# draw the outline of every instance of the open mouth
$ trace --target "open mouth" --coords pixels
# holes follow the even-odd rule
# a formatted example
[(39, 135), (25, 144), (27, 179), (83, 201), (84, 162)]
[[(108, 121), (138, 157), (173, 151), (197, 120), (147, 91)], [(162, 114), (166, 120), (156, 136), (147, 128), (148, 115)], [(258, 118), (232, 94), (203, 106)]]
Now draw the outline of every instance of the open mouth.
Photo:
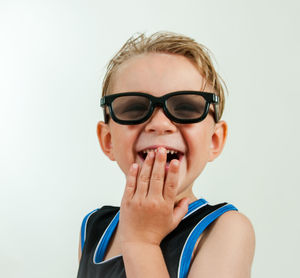
[[(181, 152), (177, 150), (170, 149), (166, 149), (167, 153), (167, 164), (168, 164), (172, 161), (170, 160), (176, 159), (180, 161), (184, 154)], [(152, 151), (156, 152), (158, 150), (156, 149), (144, 149), (146, 150), (139, 151), (138, 154), (141, 158), (143, 160), (145, 160), (147, 156), (148, 152)]]

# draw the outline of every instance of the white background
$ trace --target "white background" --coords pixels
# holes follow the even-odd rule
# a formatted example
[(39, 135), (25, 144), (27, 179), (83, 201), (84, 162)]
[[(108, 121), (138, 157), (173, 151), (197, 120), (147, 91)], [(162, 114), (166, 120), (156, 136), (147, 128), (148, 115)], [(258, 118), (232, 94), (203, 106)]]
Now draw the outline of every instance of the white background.
[(229, 91), (224, 117), (229, 125), (229, 137), (223, 153), (214, 163), (209, 164), (195, 184), (195, 192), (198, 197), (202, 196), (212, 203), (227, 201), (235, 205), (250, 218), (255, 228), (257, 242), (252, 277), (300, 277), (299, 266), (299, 170), (299, 66), (299, 1), (284, 0), (177, 1), (173, 0), (161, 1), (102, 1), (98, 0), (64, 1), (32, 1), (0, 0), (0, 167), (0, 215), (1, 219), (0, 238), (0, 276), (6, 278), (75, 277), (77, 272), (77, 251), (79, 231), (82, 218), (90, 211), (105, 204), (118, 205), (123, 192), (124, 178), (118, 167), (101, 153), (96, 136), (96, 123), (102, 116), (99, 105), (101, 82), (107, 61), (133, 33), (167, 30), (185, 34), (204, 44), (214, 53), (217, 68), (227, 83)]

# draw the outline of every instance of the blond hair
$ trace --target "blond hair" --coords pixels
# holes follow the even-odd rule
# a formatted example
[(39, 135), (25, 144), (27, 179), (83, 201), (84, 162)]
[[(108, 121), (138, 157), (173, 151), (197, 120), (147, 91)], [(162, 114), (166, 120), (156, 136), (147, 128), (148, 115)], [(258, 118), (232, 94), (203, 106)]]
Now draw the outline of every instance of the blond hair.
[(218, 95), (220, 101), (219, 106), (219, 119), (221, 118), (224, 109), (225, 99), (224, 89), (226, 89), (226, 85), (215, 69), (212, 62), (209, 51), (205, 46), (186, 36), (170, 32), (157, 32), (148, 37), (143, 33), (132, 36), (122, 47), (109, 62), (103, 82), (102, 92), (102, 96), (109, 95), (112, 82), (113, 75), (124, 62), (135, 56), (148, 53), (164, 53), (181, 55), (187, 58), (196, 66), (200, 73), (205, 79), (206, 83), (212, 87), (214, 92)]

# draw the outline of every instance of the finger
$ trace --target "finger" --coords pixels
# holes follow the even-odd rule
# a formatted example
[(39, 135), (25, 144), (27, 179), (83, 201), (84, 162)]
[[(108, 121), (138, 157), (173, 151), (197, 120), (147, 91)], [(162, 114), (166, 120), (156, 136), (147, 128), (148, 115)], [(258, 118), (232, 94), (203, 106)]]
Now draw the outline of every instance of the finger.
[(165, 200), (170, 201), (174, 201), (177, 193), (178, 182), (179, 168), (179, 161), (175, 159), (173, 159), (170, 163), (165, 183), (164, 188), (163, 196)]
[(134, 163), (135, 164), (132, 164), (129, 170), (126, 180), (126, 184), (123, 196), (123, 199), (127, 199), (128, 200), (132, 199), (133, 196), (135, 192), (136, 186), (136, 182), (138, 170), (138, 164)]
[(188, 208), (189, 200), (188, 198), (182, 198), (177, 204), (174, 209), (173, 216), (174, 222), (176, 226), (182, 219), (186, 214), (188, 212)]
[(139, 176), (137, 180), (137, 185), (135, 197), (142, 197), (144, 198), (147, 194), (148, 189), (150, 180), (153, 163), (155, 155), (153, 151), (150, 151), (147, 155), (147, 156), (142, 166)]
[(167, 159), (166, 149), (161, 147), (157, 150), (155, 157), (154, 163), (151, 175), (150, 183), (149, 185), (148, 196), (162, 196), (163, 194), (164, 179), (165, 173), (166, 157)]

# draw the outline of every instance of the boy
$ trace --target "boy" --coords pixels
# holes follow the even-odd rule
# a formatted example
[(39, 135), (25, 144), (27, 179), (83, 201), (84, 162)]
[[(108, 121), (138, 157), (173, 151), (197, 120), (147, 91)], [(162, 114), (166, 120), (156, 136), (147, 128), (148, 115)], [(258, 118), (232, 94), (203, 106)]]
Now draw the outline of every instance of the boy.
[(86, 216), (82, 224), (79, 254), (80, 262), (78, 278), (105, 277), (217, 277), (243, 278), (250, 277), (251, 267), (254, 251), (254, 231), (248, 219), (237, 211), (235, 207), (226, 203), (211, 206), (203, 199), (197, 199), (192, 190), (193, 183), (203, 170), (207, 162), (213, 161), (222, 151), (227, 133), (227, 124), (220, 120), (224, 106), (224, 93), (220, 79), (214, 68), (205, 48), (188, 37), (171, 33), (156, 33), (148, 38), (143, 35), (130, 39), (109, 63), (107, 73), (104, 79), (101, 103), (104, 113), (105, 122), (98, 122), (97, 133), (102, 150), (111, 160), (116, 161), (126, 176), (126, 184), (120, 208), (105, 206), (92, 212)]

